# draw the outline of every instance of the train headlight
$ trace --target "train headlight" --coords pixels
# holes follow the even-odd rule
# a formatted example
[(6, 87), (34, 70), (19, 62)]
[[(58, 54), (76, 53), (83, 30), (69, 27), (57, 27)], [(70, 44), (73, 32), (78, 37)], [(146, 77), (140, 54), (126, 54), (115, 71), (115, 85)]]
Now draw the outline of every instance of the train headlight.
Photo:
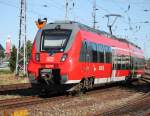
[(36, 53), (35, 60), (39, 62), (40, 60), (40, 53)]
[(61, 58), (61, 62), (64, 62), (67, 58), (68, 54), (64, 53), (62, 57)]

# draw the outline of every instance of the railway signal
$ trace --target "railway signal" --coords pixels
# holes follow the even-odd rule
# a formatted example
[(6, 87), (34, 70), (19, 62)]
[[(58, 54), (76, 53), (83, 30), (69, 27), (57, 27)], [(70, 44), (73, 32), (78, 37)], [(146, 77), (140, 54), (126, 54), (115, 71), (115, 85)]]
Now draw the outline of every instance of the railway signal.
[(43, 27), (46, 23), (47, 22), (47, 18), (42, 19), (44, 20), (38, 19), (38, 21), (35, 21), (36, 25), (38, 28), (39, 29), (43, 28)]

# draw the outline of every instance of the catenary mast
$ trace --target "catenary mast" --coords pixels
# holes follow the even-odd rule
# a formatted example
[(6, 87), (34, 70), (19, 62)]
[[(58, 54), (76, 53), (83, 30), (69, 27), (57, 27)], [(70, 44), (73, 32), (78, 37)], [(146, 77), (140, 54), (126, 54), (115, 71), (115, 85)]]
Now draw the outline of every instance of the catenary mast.
[(20, 0), (21, 4), (20, 11), (20, 16), (19, 31), (19, 40), (17, 52), (16, 67), (16, 75), (25, 75), (27, 74), (26, 71), (27, 73), (26, 64), (27, 61), (25, 60), (27, 59), (26, 52), (26, 0)]

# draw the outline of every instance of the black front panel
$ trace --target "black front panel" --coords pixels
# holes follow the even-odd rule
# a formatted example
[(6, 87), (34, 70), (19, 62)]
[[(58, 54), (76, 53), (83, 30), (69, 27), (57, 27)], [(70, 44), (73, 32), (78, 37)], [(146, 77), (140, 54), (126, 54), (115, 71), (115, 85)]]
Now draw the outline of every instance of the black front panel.
[(41, 40), (41, 51), (46, 51), (50, 52), (48, 51), (53, 52), (51, 51), (56, 52), (63, 52), (66, 46), (71, 34), (71, 30), (56, 29), (52, 29), (50, 30), (43, 30)]

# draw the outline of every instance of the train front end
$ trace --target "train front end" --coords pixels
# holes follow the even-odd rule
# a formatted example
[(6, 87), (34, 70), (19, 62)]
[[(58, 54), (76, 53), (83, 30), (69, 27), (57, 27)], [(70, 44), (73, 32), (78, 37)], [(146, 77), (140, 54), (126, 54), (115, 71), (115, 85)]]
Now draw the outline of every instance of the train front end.
[(68, 75), (70, 70), (71, 70), (71, 66), (70, 57), (72, 53), (71, 51), (71, 47), (74, 40), (75, 36), (77, 32), (77, 28), (76, 25), (70, 22), (66, 23), (62, 23), (58, 22), (59, 23), (51, 23), (47, 24), (38, 31), (33, 44), (32, 51), (32, 58), (29, 60), (28, 65), (28, 70), (29, 78), (32, 84), (52, 85), (62, 85), (66, 83), (69, 79)]

